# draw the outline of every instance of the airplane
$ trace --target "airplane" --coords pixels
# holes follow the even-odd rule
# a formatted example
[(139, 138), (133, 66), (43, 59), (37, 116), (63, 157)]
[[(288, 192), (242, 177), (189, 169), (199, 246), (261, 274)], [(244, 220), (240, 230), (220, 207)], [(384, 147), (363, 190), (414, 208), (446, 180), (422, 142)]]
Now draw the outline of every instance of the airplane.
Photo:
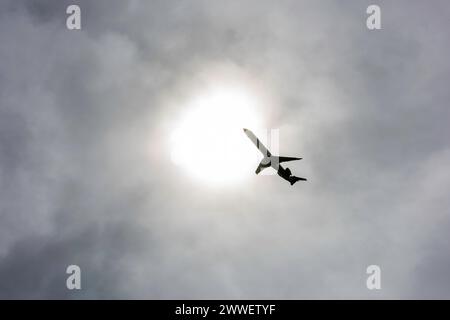
[(297, 177), (291, 174), (290, 168), (284, 168), (279, 164), (283, 162), (298, 160), (300, 160), (303, 158), (289, 157), (273, 156), (270, 152), (260, 141), (251, 130), (243, 128), (243, 130), (248, 137), (264, 156), (254, 173), (259, 174), (263, 170), (270, 167), (274, 168), (279, 176), (286, 180), (290, 182), (291, 186), (295, 184), (298, 181), (307, 181), (306, 178)]

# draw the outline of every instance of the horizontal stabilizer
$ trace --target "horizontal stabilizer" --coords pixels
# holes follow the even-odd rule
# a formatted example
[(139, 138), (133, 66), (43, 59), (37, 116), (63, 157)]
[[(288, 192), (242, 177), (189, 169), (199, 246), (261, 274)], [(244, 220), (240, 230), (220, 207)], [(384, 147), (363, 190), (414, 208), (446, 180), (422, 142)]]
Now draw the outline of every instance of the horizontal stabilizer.
[(289, 181), (291, 185), (295, 184), (298, 181), (307, 181), (307, 179), (305, 178), (298, 177), (294, 176), (290, 176), (292, 177), (289, 177)]

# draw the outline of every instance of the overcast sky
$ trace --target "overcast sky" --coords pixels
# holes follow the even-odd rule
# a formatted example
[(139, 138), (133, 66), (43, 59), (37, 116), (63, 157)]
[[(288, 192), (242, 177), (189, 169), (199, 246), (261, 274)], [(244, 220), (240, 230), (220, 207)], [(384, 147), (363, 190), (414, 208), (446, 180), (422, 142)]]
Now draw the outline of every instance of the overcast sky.
[[(1, 1), (0, 22), (0, 298), (192, 298), (265, 298), (269, 299), (334, 298), (450, 298), (450, 141), (450, 74), (449, 1), (438, 1), (261, 1), (85, 1)], [(270, 128), (280, 128), (280, 150), (305, 159), (289, 167), (310, 181), (292, 186), (278, 178), (254, 176), (236, 187), (208, 187), (188, 177), (171, 162), (166, 141), (175, 120), (183, 110), (183, 102), (190, 92), (229, 75), (246, 82), (253, 79), (273, 103), (266, 112)], [(80, 5), (82, 13), (82, 31), (66, 30), (66, 7), (74, 2)], [(376, 2), (382, 10), (382, 30), (370, 31), (366, 28), (366, 7)], [(66, 266), (78, 264), (82, 271), (82, 291), (66, 290)], [(378, 264), (382, 271), (382, 289), (371, 291), (366, 288), (366, 266)]]

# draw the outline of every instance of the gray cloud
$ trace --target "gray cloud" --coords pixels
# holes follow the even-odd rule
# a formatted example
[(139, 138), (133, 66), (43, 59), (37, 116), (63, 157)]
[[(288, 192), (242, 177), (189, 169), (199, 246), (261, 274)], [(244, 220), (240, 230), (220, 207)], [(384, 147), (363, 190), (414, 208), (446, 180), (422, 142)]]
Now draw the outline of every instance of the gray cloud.
[[(381, 1), (383, 30), (371, 32), (365, 28), (365, 10), (369, 1), (349, 1), (344, 4), (330, 1), (240, 1), (214, 4), (209, 1), (78, 1), (83, 11), (83, 30), (71, 32), (65, 29), (65, 9), (69, 1), (13, 1), (2, 4), (0, 27), (0, 211), (0, 298), (389, 298), (450, 298), (448, 242), (449, 204), (447, 192), (450, 186), (448, 128), (449, 39), (446, 33), (450, 6), (443, 0), (429, 6), (417, 1)], [(306, 159), (290, 167), (310, 180), (294, 189), (276, 179), (251, 179), (244, 187), (208, 189), (187, 177), (169, 161), (166, 143), (171, 123), (182, 110), (182, 103), (190, 92), (209, 85), (211, 72), (220, 78), (230, 74), (257, 82), (260, 90), (272, 98), (270, 108), (260, 111), (269, 114), (269, 125), (280, 129), (283, 152), (301, 155)], [(81, 265), (83, 290), (74, 293), (65, 289), (65, 268), (70, 264)], [(381, 265), (383, 290), (376, 292), (365, 289), (365, 268), (371, 264)]]

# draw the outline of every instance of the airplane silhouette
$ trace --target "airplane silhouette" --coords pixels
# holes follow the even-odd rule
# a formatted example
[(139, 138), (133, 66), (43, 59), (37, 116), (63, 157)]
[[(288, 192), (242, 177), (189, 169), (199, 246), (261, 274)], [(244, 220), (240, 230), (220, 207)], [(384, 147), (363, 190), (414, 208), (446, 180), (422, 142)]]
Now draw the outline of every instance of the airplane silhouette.
[(306, 178), (297, 177), (291, 174), (290, 168), (284, 168), (279, 164), (283, 162), (298, 160), (300, 160), (303, 158), (287, 157), (273, 156), (270, 152), (260, 141), (254, 134), (251, 130), (243, 128), (243, 130), (248, 137), (264, 156), (254, 173), (258, 174), (266, 168), (270, 167), (274, 168), (279, 176), (288, 181), (292, 185), (300, 180), (307, 181)]

